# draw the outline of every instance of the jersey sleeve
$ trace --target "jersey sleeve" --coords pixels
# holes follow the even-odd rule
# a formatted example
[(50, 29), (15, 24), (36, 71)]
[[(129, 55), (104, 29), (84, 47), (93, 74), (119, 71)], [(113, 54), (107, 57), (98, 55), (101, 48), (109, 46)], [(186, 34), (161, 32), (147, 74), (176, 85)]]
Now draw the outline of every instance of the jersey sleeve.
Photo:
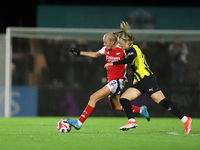
[(105, 49), (106, 47), (105, 46), (103, 47), (98, 51), (101, 55), (105, 55)]
[(127, 57), (125, 59), (115, 62), (113, 62), (113, 65), (127, 64), (131, 63), (135, 58), (137, 55), (136, 50), (133, 48), (131, 48), (127, 50)]

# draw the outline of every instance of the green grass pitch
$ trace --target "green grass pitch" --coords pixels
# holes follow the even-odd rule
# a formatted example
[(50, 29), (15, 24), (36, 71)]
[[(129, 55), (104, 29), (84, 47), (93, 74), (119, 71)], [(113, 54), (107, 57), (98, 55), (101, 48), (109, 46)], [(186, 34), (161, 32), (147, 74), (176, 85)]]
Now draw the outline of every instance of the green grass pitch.
[(56, 126), (58, 121), (65, 117), (47, 117), (25, 118), (21, 118), (0, 118), (0, 150), (70, 150), (161, 150), (195, 150), (200, 149), (200, 119), (196, 118), (193, 118), (192, 129), (189, 135), (184, 135), (184, 127), (180, 120), (176, 118), (151, 118), (151, 122), (147, 122), (145, 118), (136, 118), (138, 124), (138, 128), (127, 131), (120, 131), (119, 127), (127, 123), (127, 119), (124, 117), (89, 117), (80, 130), (75, 130), (74, 128), (68, 133), (58, 133)]

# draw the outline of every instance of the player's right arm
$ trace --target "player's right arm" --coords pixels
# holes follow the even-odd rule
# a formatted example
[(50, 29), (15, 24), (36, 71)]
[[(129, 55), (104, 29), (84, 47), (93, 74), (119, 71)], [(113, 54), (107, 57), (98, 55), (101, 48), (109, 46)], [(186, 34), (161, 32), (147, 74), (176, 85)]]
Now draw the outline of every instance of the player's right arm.
[(75, 55), (81, 55), (91, 57), (96, 58), (102, 55), (99, 51), (95, 52), (92, 52), (80, 51), (73, 47), (72, 47), (69, 49), (71, 50), (69, 51)]

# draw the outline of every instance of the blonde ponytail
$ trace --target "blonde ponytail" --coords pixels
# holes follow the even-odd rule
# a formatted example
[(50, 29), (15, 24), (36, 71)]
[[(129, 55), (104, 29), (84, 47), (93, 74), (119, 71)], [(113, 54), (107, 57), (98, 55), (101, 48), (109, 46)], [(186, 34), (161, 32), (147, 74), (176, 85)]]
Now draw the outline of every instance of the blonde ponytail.
[(120, 27), (123, 33), (124, 32), (129, 33), (130, 26), (129, 26), (128, 22), (121, 21), (123, 22), (120, 24)]
[(123, 22), (120, 24), (121, 31), (119, 32), (114, 32), (114, 34), (118, 36), (120, 38), (126, 41), (129, 41), (132, 45), (133, 41), (134, 43), (135, 37), (134, 35), (130, 35), (129, 32), (130, 27), (128, 23), (128, 22), (121, 21)]

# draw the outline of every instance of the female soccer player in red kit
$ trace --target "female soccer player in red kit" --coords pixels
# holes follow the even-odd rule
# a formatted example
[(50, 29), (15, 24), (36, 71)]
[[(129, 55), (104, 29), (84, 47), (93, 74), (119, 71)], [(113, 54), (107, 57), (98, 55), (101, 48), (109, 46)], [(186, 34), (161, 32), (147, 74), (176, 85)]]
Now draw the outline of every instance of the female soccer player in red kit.
[(162, 92), (157, 84), (155, 77), (155, 76), (148, 65), (144, 56), (142, 52), (138, 46), (133, 44), (133, 42), (135, 38), (135, 36), (128, 34), (128, 31), (129, 27), (128, 23), (122, 22), (120, 26), (122, 31), (114, 33), (118, 35), (118, 41), (119, 45), (122, 49), (126, 50), (128, 57), (122, 60), (114, 62), (107, 63), (104, 67), (108, 69), (111, 67), (124, 64), (131, 64), (131, 68), (132, 68), (136, 84), (133, 85), (128, 88), (122, 95), (120, 99), (120, 102), (123, 107), (127, 117), (128, 117), (128, 123), (125, 125), (120, 127), (120, 130), (125, 131), (137, 127), (137, 123), (134, 118), (131, 107), (131, 105), (130, 101), (134, 100), (135, 99), (141, 95), (145, 93), (149, 95), (157, 104), (165, 108), (176, 116), (183, 122), (185, 129), (185, 134), (189, 134), (191, 130), (191, 126), (192, 120), (191, 118), (184, 115), (177, 107), (172, 101), (167, 100), (167, 99)]
[[(93, 94), (90, 97), (89, 102), (85, 109), (78, 120), (72, 120), (68, 118), (67, 119), (67, 120), (76, 130), (80, 129), (82, 125), (85, 121), (88, 118), (95, 108), (96, 102), (106, 97), (108, 97), (112, 108), (114, 110), (123, 111), (123, 109), (119, 101), (120, 96), (120, 92), (124, 87), (126, 80), (126, 66), (124, 63), (123, 65), (119, 65), (114, 67), (110, 67), (107, 71), (107, 81), (108, 83), (101, 89), (97, 91)], [(91, 57), (96, 58), (105, 54), (106, 58), (107, 63), (121, 60), (125, 58), (125, 51), (120, 48), (117, 43), (117, 37), (114, 33), (110, 32), (106, 34), (105, 34), (103, 38), (104, 46), (102, 49), (96, 52), (90, 52), (80, 51), (74, 48), (70, 48), (70, 52), (71, 52), (75, 55), (82, 55)], [(132, 111), (135, 113), (139, 113), (149, 121), (150, 120), (149, 115), (146, 109), (146, 106), (137, 107), (137, 106), (132, 105)]]

